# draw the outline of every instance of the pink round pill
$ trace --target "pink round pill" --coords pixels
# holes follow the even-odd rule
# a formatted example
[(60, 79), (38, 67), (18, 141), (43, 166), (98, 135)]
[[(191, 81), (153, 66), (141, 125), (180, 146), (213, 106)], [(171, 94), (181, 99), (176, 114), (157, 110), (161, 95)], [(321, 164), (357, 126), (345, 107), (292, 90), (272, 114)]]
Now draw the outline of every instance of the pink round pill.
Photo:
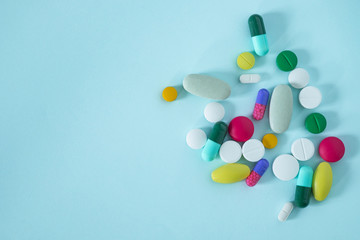
[(324, 139), (320, 142), (319, 149), (319, 153), (322, 159), (323, 158), (325, 161), (330, 162), (336, 162), (340, 160), (344, 155), (345, 151), (345, 147), (343, 143), (339, 138), (335, 137), (328, 137)]
[(229, 134), (233, 140), (240, 142), (244, 142), (250, 139), (252, 136), (254, 132), (254, 126), (252, 122), (249, 118), (243, 116), (239, 116), (232, 119), (229, 125), (228, 130)]

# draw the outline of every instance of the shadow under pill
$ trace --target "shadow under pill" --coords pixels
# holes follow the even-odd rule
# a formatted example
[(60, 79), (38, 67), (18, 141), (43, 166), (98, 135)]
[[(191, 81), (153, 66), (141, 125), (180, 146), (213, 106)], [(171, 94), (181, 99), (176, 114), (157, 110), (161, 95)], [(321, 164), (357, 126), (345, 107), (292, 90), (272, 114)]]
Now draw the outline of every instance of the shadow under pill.
[(282, 12), (278, 12), (274, 11), (276, 12), (269, 12), (262, 14), (266, 31), (266, 32), (270, 46), (275, 44), (279, 41), (284, 42), (288, 42), (287, 41), (283, 39), (287, 37), (286, 33), (287, 27), (286, 23), (288, 22), (288, 17)]
[(189, 93), (184, 89), (182, 85), (178, 85), (174, 86), (174, 87), (178, 93), (177, 98), (177, 100), (179, 100), (183, 99), (189, 95)]

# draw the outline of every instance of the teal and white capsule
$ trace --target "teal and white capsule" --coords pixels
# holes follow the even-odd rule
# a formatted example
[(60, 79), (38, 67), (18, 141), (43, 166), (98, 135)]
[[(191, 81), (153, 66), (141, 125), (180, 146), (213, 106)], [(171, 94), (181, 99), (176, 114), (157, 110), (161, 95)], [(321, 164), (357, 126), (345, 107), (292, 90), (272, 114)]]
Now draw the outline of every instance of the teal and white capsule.
[(213, 128), (202, 152), (202, 159), (206, 161), (210, 161), (214, 160), (217, 156), (222, 143), (223, 143), (225, 137), (227, 133), (227, 124), (221, 121), (220, 121), (216, 123), (215, 124)]
[(250, 16), (248, 22), (252, 39), (252, 41), (256, 55), (263, 56), (267, 54), (269, 50), (267, 38), (264, 24), (263, 20), (261, 16), (257, 14), (253, 14), (255, 15)]
[(296, 206), (300, 208), (304, 208), (308, 205), (310, 200), (312, 183), (313, 175), (313, 170), (311, 167), (307, 166), (302, 166), (299, 171), (296, 188), (295, 197), (295, 206)]

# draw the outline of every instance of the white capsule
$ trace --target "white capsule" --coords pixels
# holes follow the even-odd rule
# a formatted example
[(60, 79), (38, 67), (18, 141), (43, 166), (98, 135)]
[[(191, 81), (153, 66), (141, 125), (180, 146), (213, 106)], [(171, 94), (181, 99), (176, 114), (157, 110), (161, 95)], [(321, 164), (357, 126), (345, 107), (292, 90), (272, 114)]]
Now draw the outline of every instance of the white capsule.
[(244, 74), (240, 75), (240, 82), (243, 83), (255, 83), (259, 82), (261, 78), (259, 74)]
[(280, 212), (278, 216), (278, 220), (281, 222), (287, 221), (286, 220), (291, 213), (294, 207), (293, 203), (291, 202), (287, 202), (283, 207)]

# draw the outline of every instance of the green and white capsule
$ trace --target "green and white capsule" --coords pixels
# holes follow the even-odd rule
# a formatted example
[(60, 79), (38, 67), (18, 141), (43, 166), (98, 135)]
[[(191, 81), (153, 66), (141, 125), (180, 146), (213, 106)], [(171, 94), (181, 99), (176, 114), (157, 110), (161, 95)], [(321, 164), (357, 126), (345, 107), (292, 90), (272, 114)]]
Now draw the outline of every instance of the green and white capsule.
[(304, 208), (308, 205), (310, 200), (312, 183), (313, 175), (313, 169), (310, 167), (305, 165), (300, 168), (298, 176), (296, 189), (295, 196), (295, 206), (300, 208)]
[(250, 16), (248, 22), (254, 48), (255, 51), (258, 56), (263, 56), (267, 54), (269, 50), (266, 33), (264, 24), (263, 20), (261, 16), (257, 14), (253, 14), (255, 15)]
[(227, 130), (228, 126), (224, 122), (220, 121), (216, 123), (215, 124), (205, 145), (202, 152), (202, 159), (206, 161), (210, 161), (214, 160), (217, 156), (221, 145), (222, 144), (227, 133)]

